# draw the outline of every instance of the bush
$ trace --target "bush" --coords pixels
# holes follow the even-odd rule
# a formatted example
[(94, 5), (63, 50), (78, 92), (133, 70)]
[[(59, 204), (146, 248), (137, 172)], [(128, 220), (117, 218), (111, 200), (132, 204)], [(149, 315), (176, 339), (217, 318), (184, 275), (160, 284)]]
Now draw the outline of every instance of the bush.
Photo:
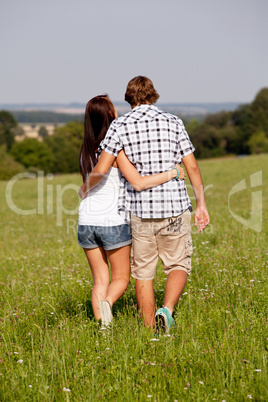
[(38, 168), (42, 170), (46, 173), (50, 172), (54, 162), (54, 157), (52, 152), (46, 143), (42, 143), (35, 139), (27, 138), (22, 141), (23, 142), (18, 142), (14, 144), (10, 151), (11, 155), (15, 158), (15, 160), (22, 164), (27, 168), (32, 167)]
[(11, 156), (7, 154), (6, 150), (6, 146), (2, 145), (1, 147), (0, 145), (0, 180), (8, 180), (12, 178), (15, 175), (23, 171), (24, 169), (22, 165), (14, 160)]

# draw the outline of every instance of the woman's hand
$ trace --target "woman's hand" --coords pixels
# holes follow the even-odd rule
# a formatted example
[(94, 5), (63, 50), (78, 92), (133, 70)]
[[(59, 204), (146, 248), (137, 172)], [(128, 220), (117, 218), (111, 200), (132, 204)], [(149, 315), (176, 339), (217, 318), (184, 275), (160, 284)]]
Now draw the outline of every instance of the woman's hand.
[[(185, 180), (186, 178), (187, 177), (183, 167), (181, 165), (177, 164), (175, 166), (179, 171), (180, 172), (179, 179), (181, 180)], [(176, 174), (175, 178), (177, 176)], [(174, 170), (175, 172), (175, 169)]]

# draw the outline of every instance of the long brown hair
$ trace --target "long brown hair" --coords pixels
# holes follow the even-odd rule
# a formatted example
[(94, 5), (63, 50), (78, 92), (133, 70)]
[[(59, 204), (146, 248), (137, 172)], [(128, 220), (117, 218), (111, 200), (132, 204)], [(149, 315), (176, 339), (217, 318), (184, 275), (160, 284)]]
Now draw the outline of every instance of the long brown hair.
[(100, 95), (93, 98), (87, 103), (85, 111), (84, 122), (84, 138), (80, 153), (80, 172), (85, 182), (87, 176), (98, 162), (98, 157), (96, 153), (102, 140), (104, 139), (107, 131), (112, 121), (116, 118), (115, 109), (108, 95), (104, 94), (105, 95)]

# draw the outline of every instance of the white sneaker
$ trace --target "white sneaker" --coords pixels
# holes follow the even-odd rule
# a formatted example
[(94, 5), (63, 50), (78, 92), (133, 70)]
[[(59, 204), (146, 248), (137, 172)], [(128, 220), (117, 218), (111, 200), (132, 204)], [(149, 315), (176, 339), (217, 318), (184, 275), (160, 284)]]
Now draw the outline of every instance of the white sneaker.
[(108, 301), (107, 301), (104, 300), (99, 302), (99, 308), (101, 317), (102, 325), (102, 329), (105, 329), (110, 326), (111, 322), (113, 319), (113, 317), (111, 307)]

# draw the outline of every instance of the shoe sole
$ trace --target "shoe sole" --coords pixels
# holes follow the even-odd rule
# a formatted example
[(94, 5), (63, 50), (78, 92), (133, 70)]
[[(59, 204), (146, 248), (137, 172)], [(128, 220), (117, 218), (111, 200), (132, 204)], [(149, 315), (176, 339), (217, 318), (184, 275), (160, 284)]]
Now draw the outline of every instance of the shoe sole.
[(112, 312), (111, 309), (109, 302), (105, 301), (101, 301), (99, 304), (100, 316), (101, 314), (102, 329), (109, 327), (113, 318)]
[(156, 324), (156, 329), (158, 332), (162, 330), (164, 330), (164, 332), (168, 332), (168, 327), (167, 318), (164, 313), (160, 313), (155, 316)]

